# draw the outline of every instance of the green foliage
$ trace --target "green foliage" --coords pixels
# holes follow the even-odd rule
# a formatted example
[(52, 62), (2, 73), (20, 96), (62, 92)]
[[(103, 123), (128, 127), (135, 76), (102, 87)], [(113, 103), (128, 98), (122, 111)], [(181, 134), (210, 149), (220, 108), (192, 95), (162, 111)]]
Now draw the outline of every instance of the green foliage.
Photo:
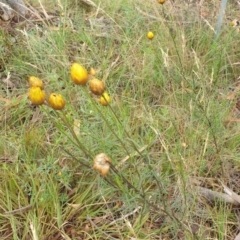
[[(195, 21), (179, 24), (178, 15), (172, 9), (169, 3), (162, 5), (139, 0), (135, 3), (123, 0), (113, 4), (112, 1), (96, 1), (97, 8), (92, 9), (73, 1), (58, 1), (56, 6), (49, 2), (42, 2), (48, 13), (55, 11), (57, 16), (52, 21), (44, 19), (36, 24), (27, 21), (28, 29), (17, 31), (15, 44), (11, 44), (11, 36), (0, 33), (1, 72), (0, 105), (2, 109), (0, 135), (0, 206), (0, 234), (3, 238), (20, 239), (95, 239), (207, 239), (232, 239), (237, 227), (237, 219), (233, 216), (232, 209), (224, 204), (214, 203), (210, 206), (196, 195), (195, 186), (199, 185), (217, 190), (218, 179), (231, 183), (231, 176), (239, 172), (239, 124), (231, 113), (236, 100), (229, 97), (229, 85), (234, 85), (239, 74), (238, 59), (239, 45), (234, 37), (237, 33), (224, 26), (222, 33), (216, 42), (209, 22)], [(103, 80), (112, 100), (109, 106), (104, 107), (99, 104), (98, 98), (90, 93), (88, 87), (76, 86), (71, 82), (69, 70), (72, 62), (78, 62), (89, 70), (91, 66), (97, 70), (96, 77)], [(27, 79), (30, 74), (43, 79), (47, 96), (52, 92), (62, 93), (67, 104), (63, 111), (55, 112), (46, 105), (38, 107), (31, 106), (26, 96), (28, 89)], [(93, 160), (98, 153), (106, 153), (111, 159), (110, 171), (104, 177), (93, 169)], [(147, 31), (155, 32), (152, 40), (147, 39)], [(39, 6), (40, 2), (36, 1), (34, 5)]]

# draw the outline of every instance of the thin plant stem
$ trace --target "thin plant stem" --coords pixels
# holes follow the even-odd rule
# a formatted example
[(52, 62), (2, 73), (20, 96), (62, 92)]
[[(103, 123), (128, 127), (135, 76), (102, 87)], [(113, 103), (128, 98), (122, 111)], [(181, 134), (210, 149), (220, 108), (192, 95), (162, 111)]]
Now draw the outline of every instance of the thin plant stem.
[[(194, 98), (193, 97), (193, 101), (197, 103), (197, 105), (203, 113), (205, 118), (207, 121), (209, 127), (212, 134), (214, 144), (216, 151), (217, 155), (218, 154), (220, 150), (219, 149), (216, 136), (213, 130), (213, 127), (211, 122), (205, 110), (202, 105), (201, 105), (199, 101), (198, 101)], [(184, 70), (181, 58), (178, 50), (177, 45), (175, 38), (173, 34), (170, 30), (170, 27), (167, 21), (164, 22), (164, 23), (167, 27), (169, 29), (170, 35), (172, 39), (173, 44), (176, 51), (179, 63), (182, 70)], [(181, 74), (181, 75), (187, 83), (188, 81), (184, 73), (184, 71), (182, 71)], [(165, 15), (164, 8), (164, 6), (162, 6), (162, 10), (163, 16)], [(224, 1), (228, 2), (226, 0), (222, 0), (222, 2)], [(193, 90), (194, 94), (196, 94), (195, 91), (194, 92)]]
[(63, 147), (63, 151), (65, 152), (75, 160), (75, 161), (79, 162), (84, 166), (90, 169), (91, 169), (91, 167), (82, 161), (80, 160), (76, 157), (69, 151)]
[[(60, 131), (65, 135), (66, 135), (71, 142), (76, 146), (80, 148), (84, 153), (86, 157), (91, 158), (93, 158), (92, 157), (91, 153), (87, 150), (83, 144), (78, 138), (74, 131), (73, 131), (72, 127), (63, 111), (62, 110), (60, 114), (58, 111), (54, 111), (54, 114), (62, 120), (62, 121), (65, 125), (69, 131), (73, 138), (73, 139), (67, 134), (66, 133), (65, 131), (61, 130), (61, 127), (58, 127), (59, 123), (60, 122), (57, 122), (55, 118), (53, 118), (47, 110), (43, 107), (42, 110), (50, 117), (51, 117), (58, 129)], [(75, 141), (73, 141), (74, 138)]]
[(57, 113), (58, 115), (61, 119), (66, 125), (71, 134), (76, 141), (82, 151), (85, 153), (86, 157), (91, 158), (92, 158), (92, 156), (90, 152), (86, 149), (84, 145), (79, 139), (76, 134), (73, 130), (73, 129), (66, 116), (64, 113), (65, 112), (60, 112), (62, 113)]
[(160, 211), (164, 212), (165, 214), (173, 220), (177, 222), (177, 223), (181, 225), (190, 233), (192, 233), (191, 232), (183, 222), (176, 217), (173, 213), (174, 212), (169, 213), (166, 209), (166, 205), (164, 201), (164, 207), (163, 209), (158, 207), (158, 206), (152, 203), (148, 200), (146, 199), (146, 195), (139, 190), (133, 185), (121, 174), (119, 172), (111, 163), (111, 168), (121, 179), (122, 177), (123, 182), (127, 185), (128, 188), (134, 190), (144, 201), (147, 205), (153, 209), (155, 210), (153, 211), (159, 214)]
[(86, 93), (93, 104), (93, 105), (98, 112), (101, 116), (104, 121), (107, 125), (110, 130), (114, 135), (120, 142), (122, 146), (128, 155), (130, 155), (130, 154), (122, 140), (120, 138), (113, 129), (108, 121), (100, 109), (97, 107), (95, 102), (92, 101), (94, 101), (91, 97), (88, 91), (84, 88), (85, 93)]

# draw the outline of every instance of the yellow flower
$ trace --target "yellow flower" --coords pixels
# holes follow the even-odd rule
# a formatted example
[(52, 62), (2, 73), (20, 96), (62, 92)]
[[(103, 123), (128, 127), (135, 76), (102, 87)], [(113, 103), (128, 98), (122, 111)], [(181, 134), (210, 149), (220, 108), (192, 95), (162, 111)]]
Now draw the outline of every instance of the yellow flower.
[(101, 153), (97, 155), (96, 156), (94, 160), (93, 169), (100, 173), (104, 178), (108, 173), (110, 169), (111, 161), (111, 160), (105, 153)]
[(108, 93), (106, 92), (104, 92), (100, 98), (99, 101), (103, 106), (105, 106), (109, 105), (109, 104), (111, 101), (111, 99)]
[(96, 78), (94, 78), (89, 81), (89, 85), (91, 92), (95, 94), (96, 95), (102, 95), (104, 93), (105, 89), (105, 84), (100, 80)]
[(39, 88), (43, 89), (43, 82), (40, 78), (33, 76), (29, 76), (29, 83), (30, 87), (41, 87)]
[(45, 92), (39, 87), (31, 87), (29, 91), (29, 99), (31, 100), (32, 104), (36, 105), (40, 105), (44, 103), (45, 99)]
[(163, 4), (165, 3), (165, 0), (158, 0), (158, 3)]
[(71, 67), (70, 72), (71, 78), (74, 83), (78, 85), (85, 85), (87, 83), (88, 79), (88, 73), (86, 69), (84, 67), (77, 63), (73, 63)]
[(149, 31), (147, 35), (148, 39), (152, 40), (154, 37), (154, 36), (153, 32)]
[(237, 19), (235, 19), (231, 22), (231, 26), (234, 27), (239, 27), (240, 23)]
[(65, 101), (61, 94), (52, 93), (49, 98), (48, 100), (49, 106), (50, 106), (55, 110), (62, 110), (65, 106)]

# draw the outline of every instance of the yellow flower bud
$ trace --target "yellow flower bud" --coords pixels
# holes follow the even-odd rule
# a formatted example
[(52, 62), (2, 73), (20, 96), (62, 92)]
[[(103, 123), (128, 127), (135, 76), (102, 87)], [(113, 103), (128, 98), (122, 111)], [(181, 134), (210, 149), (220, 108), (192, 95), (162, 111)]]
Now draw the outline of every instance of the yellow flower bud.
[(93, 76), (97, 75), (96, 74), (96, 70), (95, 69), (91, 67), (90, 70), (89, 74)]
[(53, 108), (55, 110), (62, 110), (65, 106), (65, 101), (61, 94), (52, 93), (49, 98), (48, 100), (49, 106)]
[(165, 3), (165, 0), (158, 0), (158, 3), (163, 4)]
[(105, 90), (105, 84), (100, 80), (96, 78), (94, 78), (89, 81), (89, 85), (91, 92), (95, 94), (96, 95), (102, 95)]
[(29, 91), (29, 95), (28, 93), (29, 98), (32, 103), (32, 104), (36, 105), (40, 105), (44, 103), (45, 99), (45, 92), (43, 90), (42, 91), (40, 87), (31, 87)]
[(149, 31), (147, 35), (148, 39), (151, 40), (155, 37), (154, 36), (153, 32)]
[(100, 98), (99, 101), (103, 106), (105, 106), (109, 105), (109, 104), (111, 101), (111, 99), (108, 93), (106, 92), (104, 92)]
[(111, 160), (105, 153), (101, 153), (97, 155), (96, 156), (94, 160), (93, 169), (100, 173), (104, 178), (108, 173), (110, 169), (111, 161)]
[(40, 78), (33, 76), (29, 76), (29, 83), (30, 87), (41, 87), (39, 88), (43, 89), (43, 82)]
[(88, 73), (87, 71), (84, 67), (77, 63), (73, 63), (70, 69), (70, 72), (71, 78), (74, 83), (78, 85), (85, 85), (87, 83), (88, 79)]
[(231, 22), (231, 26), (234, 27), (239, 27), (240, 24), (238, 20), (236, 19), (235, 19)]

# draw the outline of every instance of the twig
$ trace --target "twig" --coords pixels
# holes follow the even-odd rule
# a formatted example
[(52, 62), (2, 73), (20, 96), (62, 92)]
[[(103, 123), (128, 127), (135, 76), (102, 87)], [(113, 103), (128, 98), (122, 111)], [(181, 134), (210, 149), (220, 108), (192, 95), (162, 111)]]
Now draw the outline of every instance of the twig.
[(38, 235), (37, 237), (36, 229), (32, 222), (30, 224), (30, 228), (32, 232), (33, 238), (33, 240), (38, 240)]
[(197, 187), (197, 189), (198, 193), (208, 200), (211, 201), (219, 201), (231, 204), (236, 206), (240, 205), (240, 203), (236, 201), (227, 194), (218, 192), (202, 187)]
[(44, 15), (47, 20), (49, 17), (49, 16), (46, 11), (42, 4), (41, 0), (39, 0), (39, 3), (42, 9)]
[(143, 207), (139, 206), (131, 212), (123, 216), (122, 217), (115, 220), (109, 223), (109, 225), (113, 225), (114, 224), (118, 221), (124, 220), (125, 219), (130, 216), (135, 214), (137, 212)]
[(87, 5), (91, 7), (97, 7), (97, 5), (93, 2), (90, 0), (82, 0), (80, 1)]
[[(136, 150), (135, 152), (129, 155), (128, 155), (120, 161), (120, 162), (116, 167), (118, 170), (121, 166), (122, 167), (123, 164), (130, 158), (138, 155), (138, 153)], [(148, 146), (149, 145), (146, 145), (144, 146), (137, 151), (142, 152), (148, 147)]]
[(109, 238), (107, 239), (111, 239), (116, 240), (120, 238), (115, 238), (111, 236), (102, 230), (92, 221), (90, 217), (87, 217), (88, 221), (91, 223), (92, 227), (96, 228), (97, 229), (102, 233), (105, 235), (107, 235), (105, 236)]
[(225, 193), (231, 197), (232, 199), (240, 204), (240, 196), (234, 192), (232, 190), (222, 183), (222, 185), (224, 188)]
[(30, 204), (26, 206), (12, 211), (5, 212), (4, 215), (7, 215), (5, 216), (10, 215), (14, 215), (22, 213), (31, 209), (32, 207), (32, 205)]
[(216, 34), (216, 32), (214, 28), (215, 27), (212, 27), (210, 23), (202, 16), (201, 17), (203, 20), (212, 31)]

